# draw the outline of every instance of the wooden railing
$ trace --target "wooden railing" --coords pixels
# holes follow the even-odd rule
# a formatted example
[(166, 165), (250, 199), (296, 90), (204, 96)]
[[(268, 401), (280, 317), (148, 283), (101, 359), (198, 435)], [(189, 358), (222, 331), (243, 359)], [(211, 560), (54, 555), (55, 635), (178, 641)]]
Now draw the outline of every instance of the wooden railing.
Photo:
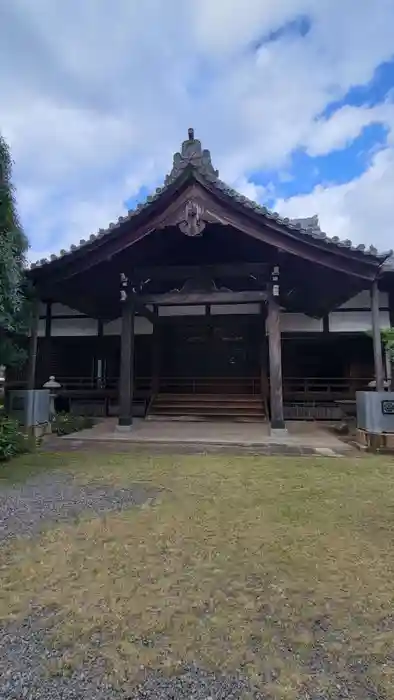
[[(284, 395), (296, 395), (302, 397), (306, 395), (314, 395), (318, 394), (328, 398), (341, 394), (353, 394), (357, 391), (367, 390), (372, 377), (283, 377), (283, 389)], [(259, 377), (161, 377), (159, 381), (160, 391), (174, 393), (180, 390), (195, 393), (225, 388), (228, 393), (243, 391), (255, 394), (260, 393), (262, 381)], [(56, 377), (56, 381), (61, 385), (61, 391), (117, 391), (119, 386), (119, 377), (109, 377), (104, 380), (98, 380), (91, 377)], [(135, 390), (150, 390), (152, 383), (151, 377), (136, 377), (135, 382)], [(25, 380), (7, 382), (7, 388), (23, 388), (27, 385)], [(269, 378), (263, 380), (263, 384), (267, 389), (269, 386)]]
[[(357, 390), (367, 390), (371, 377), (358, 378), (284, 377), (283, 382), (283, 393), (285, 401), (333, 401), (341, 399), (353, 399)], [(244, 393), (269, 395), (269, 379), (262, 379), (258, 377), (162, 377), (159, 381), (158, 391), (165, 393)], [(88, 394), (118, 396), (119, 378), (115, 377), (100, 381), (87, 377), (55, 377), (61, 386), (58, 394), (69, 395)], [(135, 381), (135, 393), (150, 394), (152, 390), (152, 379), (148, 377), (137, 377)], [(6, 388), (26, 388), (26, 381), (13, 381), (6, 384)]]
[[(56, 376), (55, 379), (61, 386), (59, 393), (91, 391), (102, 392), (118, 392), (119, 382), (119, 378), (107, 378), (104, 380), (99, 380), (88, 377), (68, 377)], [(151, 385), (151, 378), (137, 378), (135, 381), (135, 388), (137, 391), (142, 390), (149, 390)], [(25, 388), (27, 383), (26, 380), (18, 380), (16, 381), (10, 381), (6, 383), (7, 388)], [(35, 388), (41, 388), (39, 385)]]
[(373, 377), (355, 378), (314, 378), (312, 377), (298, 378), (285, 377), (283, 381), (283, 392), (285, 400), (311, 400), (334, 401), (338, 399), (355, 398), (355, 391), (368, 390), (368, 385)]
[[(372, 377), (358, 378), (284, 377), (283, 382), (284, 412), (286, 420), (338, 420), (342, 418), (342, 409), (339, 402), (355, 402), (356, 391), (367, 389)], [(134, 405), (135, 415), (145, 416), (150, 405), (158, 392), (172, 394), (248, 394), (262, 397), (266, 414), (269, 415), (269, 380), (263, 377), (161, 377), (158, 384), (149, 377), (139, 377), (135, 379), (134, 392)], [(87, 414), (104, 416), (117, 415), (119, 399), (119, 379), (115, 377), (99, 382), (89, 377), (55, 377), (61, 386), (57, 393), (60, 410), (83, 411)], [(26, 381), (7, 383), (7, 388), (26, 388)]]

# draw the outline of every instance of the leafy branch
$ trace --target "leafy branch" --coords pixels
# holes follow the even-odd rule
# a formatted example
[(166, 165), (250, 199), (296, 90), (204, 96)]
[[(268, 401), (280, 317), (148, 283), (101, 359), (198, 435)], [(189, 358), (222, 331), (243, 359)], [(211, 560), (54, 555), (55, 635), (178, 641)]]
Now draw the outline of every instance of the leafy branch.
[(0, 365), (7, 365), (21, 362), (22, 354), (16, 342), (17, 335), (26, 333), (28, 323), (29, 307), (27, 302), (28, 292), (26, 277), (26, 254), (28, 247), (28, 242), (20, 223), (16, 208), (15, 193), (11, 178), (12, 172), (12, 161), (8, 145), (0, 134)]
[(394, 327), (382, 329), (381, 334), (382, 340), (384, 347), (388, 352), (391, 362), (394, 362)]

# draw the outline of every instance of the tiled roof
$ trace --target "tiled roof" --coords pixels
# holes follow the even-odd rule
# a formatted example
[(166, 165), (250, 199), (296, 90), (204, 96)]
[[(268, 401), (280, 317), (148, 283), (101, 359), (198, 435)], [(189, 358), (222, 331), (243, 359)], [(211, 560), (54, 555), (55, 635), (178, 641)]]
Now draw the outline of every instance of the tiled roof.
[(390, 255), (390, 257), (385, 260), (382, 266), (382, 269), (386, 272), (394, 272), (394, 255)]
[(296, 231), (307, 236), (321, 241), (328, 245), (344, 248), (383, 260), (387, 259), (393, 252), (380, 253), (373, 245), (367, 247), (363, 244), (354, 246), (350, 240), (341, 240), (337, 237), (330, 237), (320, 229), (318, 216), (296, 219), (282, 218), (278, 213), (271, 211), (242, 195), (230, 187), (219, 178), (219, 172), (213, 168), (210, 151), (202, 148), (200, 140), (194, 138), (194, 130), (189, 128), (188, 137), (182, 144), (181, 152), (174, 153), (172, 171), (165, 177), (164, 186), (157, 188), (154, 194), (147, 197), (144, 203), (138, 204), (134, 210), (129, 210), (127, 216), (119, 217), (116, 223), (110, 223), (107, 229), (101, 229), (86, 240), (81, 240), (78, 245), (72, 245), (69, 250), (61, 250), (58, 255), (51, 255), (49, 259), (42, 259), (32, 264), (30, 268), (37, 268), (69, 255), (75, 251), (89, 245), (102, 238), (111, 235), (113, 231), (145, 210), (169, 188), (188, 167), (192, 167), (203, 178), (235, 201), (260, 214), (266, 219), (272, 220), (292, 231)]

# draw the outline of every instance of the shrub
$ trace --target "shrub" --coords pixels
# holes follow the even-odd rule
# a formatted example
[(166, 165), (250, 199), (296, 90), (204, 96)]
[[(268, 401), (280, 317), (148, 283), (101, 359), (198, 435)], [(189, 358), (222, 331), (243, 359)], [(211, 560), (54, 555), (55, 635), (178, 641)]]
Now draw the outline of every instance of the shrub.
[(91, 417), (74, 415), (67, 413), (57, 413), (52, 423), (52, 432), (58, 435), (67, 435), (79, 431), (93, 427), (94, 423), (93, 419)]
[(16, 420), (1, 415), (0, 420), (0, 461), (6, 461), (19, 454), (22, 454), (31, 451), (35, 445), (35, 440), (29, 435), (23, 432), (19, 424)]

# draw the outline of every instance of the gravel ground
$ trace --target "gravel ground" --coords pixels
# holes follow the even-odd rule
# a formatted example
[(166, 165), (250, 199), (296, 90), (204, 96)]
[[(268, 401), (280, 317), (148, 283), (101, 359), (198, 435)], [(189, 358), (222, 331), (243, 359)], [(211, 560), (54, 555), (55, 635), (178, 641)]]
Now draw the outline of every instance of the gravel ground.
[(48, 646), (48, 634), (57, 612), (41, 611), (23, 622), (9, 624), (0, 630), (0, 700), (38, 700), (152, 700), (242, 700), (246, 697), (251, 700), (265, 700), (265, 696), (252, 689), (247, 679), (240, 675), (223, 676), (205, 671), (197, 666), (185, 667), (178, 675), (168, 678), (156, 673), (140, 671), (143, 680), (135, 688), (126, 683), (124, 687), (116, 688), (105, 678), (105, 670), (99, 662), (93, 660), (70, 675), (56, 675), (48, 673), (48, 669), (60, 655), (56, 650)]
[[(22, 621), (12, 621), (0, 626), (0, 700), (83, 700), (232, 700), (272, 700), (271, 696), (264, 695), (251, 687), (248, 680), (243, 674), (227, 676), (211, 673), (197, 666), (186, 667), (176, 675), (166, 677), (143, 668), (139, 670), (140, 683), (137, 687), (125, 684), (119, 689), (110, 684), (99, 656), (100, 640), (92, 639), (91, 660), (69, 674), (53, 673), (61, 654), (51, 643), (51, 629), (57, 622), (57, 610), (32, 610), (30, 616)], [(33, 478), (22, 484), (0, 490), (0, 544), (15, 536), (31, 537), (38, 534), (50, 524), (72, 520), (84, 514), (98, 515), (142, 504), (157, 495), (158, 491), (138, 484), (125, 489), (116, 489), (107, 485), (81, 485), (69, 474), (54, 472)], [(324, 667), (333, 679), (337, 678), (336, 689), (326, 694), (304, 689), (303, 700), (343, 700), (348, 697), (354, 700), (385, 700), (385, 696), (375, 692), (366, 681), (365, 666), (350, 668), (352, 680), (345, 679), (326, 657), (323, 647), (316, 646), (314, 659), (310, 659), (310, 672), (317, 677)]]
[(47, 474), (32, 478), (20, 485), (0, 490), (0, 542), (17, 535), (26, 536), (32, 536), (37, 534), (47, 525), (74, 519), (83, 514), (90, 513), (97, 514), (113, 511), (119, 511), (134, 505), (140, 505), (157, 494), (157, 490), (145, 488), (140, 485), (133, 485), (126, 489), (118, 489), (105, 485), (81, 485), (70, 475), (60, 472)]
[[(274, 700), (275, 696), (265, 694), (252, 687), (247, 677), (241, 673), (232, 675), (217, 674), (203, 669), (197, 665), (186, 666), (177, 674), (167, 677), (140, 667), (138, 674), (140, 680), (138, 685), (132, 685), (126, 680), (117, 687), (113, 686), (106, 676), (104, 665), (96, 656), (101, 640), (92, 640), (91, 660), (71, 673), (55, 673), (56, 661), (61, 655), (50, 643), (51, 626), (56, 622), (56, 611), (43, 610), (36, 612), (22, 622), (12, 622), (0, 629), (0, 700), (125, 700)], [(334, 673), (337, 682), (327, 693), (304, 687), (298, 700), (388, 700), (388, 696), (375, 691), (365, 683), (365, 669), (353, 668), (354, 678), (351, 682)], [(324, 666), (324, 653), (321, 658), (317, 650), (314, 672), (318, 675)]]
[[(241, 676), (219, 676), (194, 666), (186, 668), (176, 676), (169, 678), (140, 669), (139, 674), (142, 680), (139, 685), (120, 688), (113, 687), (106, 677), (105, 668), (94, 658), (98, 643), (92, 640), (92, 661), (68, 675), (54, 673), (54, 668), (61, 655), (50, 642), (51, 627), (56, 623), (57, 610), (36, 610), (23, 622), (15, 621), (0, 627), (0, 700), (83, 700), (195, 700), (237, 700), (245, 697), (264, 700), (260, 693), (253, 693), (247, 680)], [(15, 536), (31, 537), (38, 534), (50, 524), (72, 520), (85, 513), (99, 514), (141, 504), (158, 494), (156, 490), (135, 485), (127, 489), (115, 489), (109, 486), (80, 485), (69, 475), (59, 472), (32, 478), (20, 485), (3, 489), (0, 493), (0, 541), (4, 542)]]

